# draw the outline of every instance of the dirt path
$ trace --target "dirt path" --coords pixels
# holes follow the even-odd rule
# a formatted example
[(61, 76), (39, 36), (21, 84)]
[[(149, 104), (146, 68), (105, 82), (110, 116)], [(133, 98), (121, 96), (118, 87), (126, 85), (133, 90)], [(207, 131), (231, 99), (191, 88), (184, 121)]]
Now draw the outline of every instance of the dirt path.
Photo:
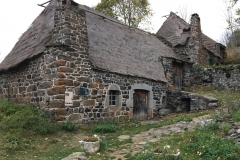
[[(117, 149), (113, 149), (113, 150), (110, 154), (111, 157), (115, 157), (114, 159), (119, 160), (117, 159), (121, 159), (123, 160), (127, 158), (123, 157), (130, 152), (132, 156), (133, 155), (138, 152), (141, 151), (143, 146), (149, 142), (156, 142), (165, 137), (161, 136), (163, 135), (167, 135), (173, 133), (182, 133), (186, 130), (191, 130), (198, 124), (202, 125), (208, 122), (210, 118), (210, 115), (206, 115), (204, 116), (193, 118), (193, 121), (189, 122), (186, 122), (182, 121), (171, 125), (165, 126), (158, 128), (154, 128), (144, 132), (142, 132), (131, 137), (127, 135), (123, 135), (119, 137), (119, 141), (120, 140), (128, 139), (129, 137), (132, 139), (133, 143), (130, 145), (125, 146), (125, 148), (121, 147)], [(155, 121), (156, 122), (150, 121), (146, 122), (141, 122), (144, 123), (158, 123)]]

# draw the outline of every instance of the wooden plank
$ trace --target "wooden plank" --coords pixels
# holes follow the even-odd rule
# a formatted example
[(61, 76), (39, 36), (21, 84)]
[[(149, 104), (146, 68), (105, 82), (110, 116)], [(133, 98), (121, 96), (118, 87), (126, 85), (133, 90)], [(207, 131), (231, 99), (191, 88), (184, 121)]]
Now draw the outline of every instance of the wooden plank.
[(148, 96), (148, 91), (142, 90), (135, 90), (135, 93), (133, 95), (134, 104), (133, 113), (134, 119), (139, 120), (146, 120), (147, 118), (147, 112)]
[(172, 66), (173, 76), (173, 84), (176, 89), (181, 89), (182, 87), (182, 73), (183, 65), (181, 63), (173, 62)]

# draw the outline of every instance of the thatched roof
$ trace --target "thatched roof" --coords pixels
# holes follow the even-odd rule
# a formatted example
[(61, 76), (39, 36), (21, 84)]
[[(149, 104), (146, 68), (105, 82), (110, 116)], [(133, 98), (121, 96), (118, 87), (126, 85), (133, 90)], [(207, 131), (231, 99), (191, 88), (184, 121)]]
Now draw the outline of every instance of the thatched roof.
[(137, 29), (129, 28), (128, 26), (114, 22), (110, 19), (103, 17), (99, 16), (97, 12), (93, 14), (89, 12), (86, 12), (87, 23), (89, 44), (89, 52), (90, 58), (92, 62), (95, 67), (113, 72), (135, 76), (143, 77), (155, 80), (158, 80), (166, 82), (163, 66), (159, 60), (160, 57), (168, 57), (176, 59), (180, 59), (175, 54), (172, 49), (167, 46), (154, 36), (151, 35), (143, 31)]
[(45, 50), (45, 46), (51, 43), (52, 36), (52, 32), (54, 27), (54, 16), (55, 8), (57, 5), (57, 0), (53, 0), (41, 13), (33, 22), (26, 32), (25, 31), (19, 39), (19, 40), (15, 45), (11, 52), (7, 55), (0, 65), (0, 70), (8, 70), (8, 69), (17, 65), (24, 61), (24, 60), (29, 59), (38, 54), (43, 52)]
[(189, 31), (190, 27), (190, 25), (182, 19), (175, 14), (176, 13), (171, 12), (168, 18), (167, 19), (163, 24), (159, 30), (158, 29), (157, 35), (162, 37), (164, 38), (171, 43), (174, 47), (178, 45), (185, 45), (186, 42), (188, 37), (190, 37)]
[[(75, 4), (75, 6), (78, 5), (79, 9), (82, 9), (86, 11), (87, 28), (89, 44), (89, 53), (90, 59), (95, 68), (126, 75), (142, 77), (160, 81), (167, 82), (162, 64), (160, 60), (162, 56), (181, 60), (174, 52), (172, 49), (164, 44), (156, 37), (138, 29), (131, 28), (121, 23), (117, 20), (107, 16), (86, 6)], [(58, 4), (57, 0), (53, 0), (32, 24), (32, 25), (22, 36), (9, 54), (0, 65), (0, 70), (6, 70), (17, 65), (27, 59), (29, 59), (45, 50), (45, 46), (50, 44), (52, 40), (51, 32), (54, 28), (54, 14), (55, 8)]]
[[(181, 45), (185, 45), (187, 41), (187, 39), (191, 36), (190, 33), (190, 24), (189, 24), (181, 18), (174, 13), (172, 11), (169, 16), (165, 22), (163, 24), (159, 30), (158, 29), (157, 35), (162, 37), (169, 41), (172, 45), (173, 46)], [(202, 37), (203, 47), (204, 47), (215, 55), (220, 57), (219, 52), (219, 51), (216, 47), (217, 42), (212, 39), (204, 34), (205, 33), (202, 33)]]

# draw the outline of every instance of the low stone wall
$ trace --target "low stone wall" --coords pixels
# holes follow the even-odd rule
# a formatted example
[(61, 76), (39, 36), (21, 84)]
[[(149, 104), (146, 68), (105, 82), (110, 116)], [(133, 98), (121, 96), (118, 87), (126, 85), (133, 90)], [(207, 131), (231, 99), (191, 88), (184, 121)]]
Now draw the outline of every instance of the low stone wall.
[(195, 69), (193, 72), (192, 76), (192, 80), (193, 84), (202, 85), (207, 85), (212, 86), (223, 89), (230, 90), (240, 90), (240, 65), (228, 65), (230, 66), (219, 68), (209, 68)]
[(202, 96), (194, 93), (182, 91), (171, 91), (167, 92), (167, 108), (175, 112), (194, 111), (208, 109), (219, 106), (218, 105), (218, 100), (212, 97), (206, 96)]

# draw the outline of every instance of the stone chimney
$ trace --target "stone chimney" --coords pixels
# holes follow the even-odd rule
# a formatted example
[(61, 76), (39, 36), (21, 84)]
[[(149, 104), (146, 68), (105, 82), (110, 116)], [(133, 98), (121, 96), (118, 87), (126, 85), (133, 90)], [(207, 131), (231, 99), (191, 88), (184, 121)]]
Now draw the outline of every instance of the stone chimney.
[(208, 63), (207, 58), (207, 56), (205, 52), (204, 51), (202, 43), (202, 37), (201, 24), (199, 15), (197, 13), (193, 13), (191, 17), (191, 25), (190, 23), (191, 28), (191, 32), (190, 45), (189, 43), (190, 49), (190, 57), (192, 62), (196, 65), (206, 65)]
[(191, 29), (191, 33), (193, 38), (196, 38), (196, 40), (201, 41), (201, 27), (200, 18), (198, 14), (197, 13), (193, 13), (195, 14), (192, 14), (191, 19), (191, 25), (190, 23)]

